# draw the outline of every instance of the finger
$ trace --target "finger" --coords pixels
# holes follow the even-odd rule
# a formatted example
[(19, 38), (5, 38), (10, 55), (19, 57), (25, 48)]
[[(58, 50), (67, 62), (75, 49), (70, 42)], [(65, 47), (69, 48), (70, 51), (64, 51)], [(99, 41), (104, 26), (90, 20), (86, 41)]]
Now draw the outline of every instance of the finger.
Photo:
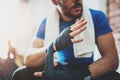
[(77, 30), (87, 24), (87, 21), (85, 20), (83, 20), (71, 26), (70, 30), (73, 31)]
[(79, 23), (85, 20), (84, 18), (80, 18), (82, 19), (78, 19), (75, 24)]
[(86, 29), (86, 25), (82, 27), (81, 28), (70, 33), (69, 33), (71, 37), (74, 37), (82, 32)]
[(42, 72), (35, 72), (34, 75), (36, 77), (42, 77)]
[(54, 67), (58, 65), (58, 63), (54, 61)]
[(82, 39), (71, 39), (72, 43), (76, 43), (81, 42), (84, 40)]

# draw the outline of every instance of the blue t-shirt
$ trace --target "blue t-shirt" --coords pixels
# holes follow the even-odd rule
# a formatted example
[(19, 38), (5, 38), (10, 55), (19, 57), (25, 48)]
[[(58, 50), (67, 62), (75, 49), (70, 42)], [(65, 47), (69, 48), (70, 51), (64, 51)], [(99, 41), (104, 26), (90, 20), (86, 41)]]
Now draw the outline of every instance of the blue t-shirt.
[[(91, 12), (94, 25), (95, 33), (95, 38), (99, 37), (100, 36), (109, 32), (112, 32), (112, 30), (109, 24), (108, 20), (106, 16), (103, 12), (91, 9), (90, 8), (90, 12)], [(75, 58), (74, 56), (73, 49), (73, 45), (71, 45), (67, 47), (63, 50), (57, 52), (58, 56), (58, 62), (63, 63), (74, 63), (72, 64), (81, 63), (91, 63), (95, 60), (93, 60), (94, 54), (92, 57), (88, 58)], [(37, 32), (36, 36), (39, 38), (44, 40), (45, 36), (45, 30), (46, 22), (46, 18), (45, 18), (40, 25)], [(60, 31), (61, 31), (65, 28), (70, 26), (75, 23), (75, 21), (67, 22), (60, 20)], [(52, 36), (51, 34), (50, 36)]]

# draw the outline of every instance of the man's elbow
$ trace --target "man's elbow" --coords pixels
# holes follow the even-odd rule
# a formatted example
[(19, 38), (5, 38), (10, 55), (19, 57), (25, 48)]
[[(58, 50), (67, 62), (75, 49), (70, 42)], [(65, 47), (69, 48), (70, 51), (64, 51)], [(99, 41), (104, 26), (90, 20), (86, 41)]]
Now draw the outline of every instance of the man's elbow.
[(117, 70), (119, 65), (119, 59), (117, 58), (115, 59), (114, 59), (112, 63), (114, 64), (112, 64), (113, 70)]
[(115, 64), (116, 66), (115, 65), (115, 70), (118, 69), (119, 65), (119, 59), (118, 59)]
[(24, 64), (28, 67), (31, 67), (29, 68), (33, 67), (32, 61), (33, 62), (30, 56), (26, 56), (24, 60)]

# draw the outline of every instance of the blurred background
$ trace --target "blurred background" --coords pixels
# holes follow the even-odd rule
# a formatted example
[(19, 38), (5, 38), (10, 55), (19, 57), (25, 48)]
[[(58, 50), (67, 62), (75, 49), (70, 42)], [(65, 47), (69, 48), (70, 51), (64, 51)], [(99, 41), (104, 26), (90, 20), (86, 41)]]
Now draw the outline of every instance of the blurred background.
[[(6, 80), (10, 80), (12, 74), (15, 69), (24, 65), (23, 61), (25, 53), (31, 41), (34, 36), (35, 32), (41, 21), (49, 12), (53, 5), (52, 5), (50, 0), (0, 0), (0, 73)], [(113, 30), (114, 38), (115, 36), (116, 45), (119, 55), (120, 53), (120, 4), (120, 0), (83, 0), (89, 7), (95, 9), (100, 10), (104, 12), (108, 18), (111, 26)], [(95, 56), (95, 60), (99, 58), (100, 57), (99, 52), (96, 47), (95, 53), (98, 54)], [(117, 71), (120, 72), (120, 68), (119, 67)]]

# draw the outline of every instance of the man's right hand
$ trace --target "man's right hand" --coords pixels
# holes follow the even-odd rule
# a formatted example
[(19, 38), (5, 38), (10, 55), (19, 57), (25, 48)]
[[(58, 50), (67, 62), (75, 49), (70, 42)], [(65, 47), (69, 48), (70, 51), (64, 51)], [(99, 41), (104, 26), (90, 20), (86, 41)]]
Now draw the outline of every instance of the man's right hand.
[(86, 29), (86, 24), (87, 24), (86, 20), (82, 18), (83, 19), (81, 19), (73, 25), (69, 27), (64, 29), (56, 39), (53, 43), (55, 51), (58, 51), (63, 49), (73, 43), (75, 43), (83, 41), (83, 39), (82, 38), (76, 39), (74, 39), (74, 37), (82, 32)]

